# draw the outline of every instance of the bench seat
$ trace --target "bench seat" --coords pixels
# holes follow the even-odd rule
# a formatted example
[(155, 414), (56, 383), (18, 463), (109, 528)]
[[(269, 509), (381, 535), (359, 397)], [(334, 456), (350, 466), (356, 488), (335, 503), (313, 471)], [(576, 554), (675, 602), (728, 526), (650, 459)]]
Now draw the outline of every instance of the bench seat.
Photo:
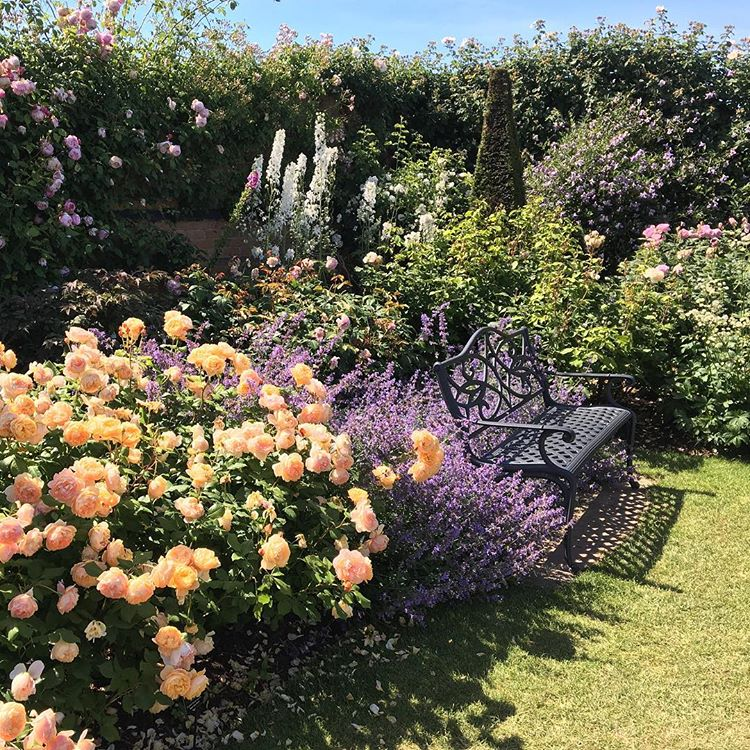
[[(564, 470), (574, 474), (604, 445), (608, 443), (631, 419), (631, 412), (622, 408), (611, 406), (580, 406), (559, 405), (549, 408), (532, 420), (533, 424), (560, 426), (572, 430), (575, 436), (571, 442), (566, 442), (561, 433), (551, 434), (543, 444), (550, 461)], [(480, 454), (480, 462), (494, 464), (512, 471), (521, 470), (531, 472), (538, 468), (542, 473), (549, 472), (549, 466), (541, 453), (538, 434), (525, 430), (514, 430), (498, 445)]]

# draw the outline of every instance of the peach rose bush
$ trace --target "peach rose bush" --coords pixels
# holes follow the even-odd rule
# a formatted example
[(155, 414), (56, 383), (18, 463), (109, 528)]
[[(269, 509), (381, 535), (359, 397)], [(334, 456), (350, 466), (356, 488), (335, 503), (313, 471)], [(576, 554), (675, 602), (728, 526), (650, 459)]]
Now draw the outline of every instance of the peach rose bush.
[[(15, 664), (11, 697), (21, 704), (32, 696), (59, 709), (73, 729), (82, 717), (109, 738), (116, 736), (116, 713), (109, 709), (158, 711), (201, 695), (209, 681), (200, 659), (212, 649), (211, 631), (251, 619), (273, 626), (288, 617), (312, 623), (326, 617), (344, 618), (369, 605), (367, 589), (377, 572), (377, 558), (388, 546), (388, 536), (368, 493), (359, 487), (350, 435), (330, 427), (334, 415), (327, 388), (304, 361), (288, 366), (283, 386), (276, 386), (246, 354), (225, 342), (198, 344), (190, 339), (193, 321), (179, 311), (168, 311), (163, 321), (167, 344), (147, 339), (144, 323), (135, 317), (123, 321), (116, 346), (102, 345), (93, 332), (74, 327), (67, 330), (68, 349), (61, 363), (31, 363), (26, 373), (15, 372), (15, 354), (0, 345), (0, 447), (0, 479), (7, 499), (0, 522), (0, 651), (6, 664)], [(443, 456), (438, 440), (425, 432), (411, 457), (413, 482), (423, 482), (439, 470)]]

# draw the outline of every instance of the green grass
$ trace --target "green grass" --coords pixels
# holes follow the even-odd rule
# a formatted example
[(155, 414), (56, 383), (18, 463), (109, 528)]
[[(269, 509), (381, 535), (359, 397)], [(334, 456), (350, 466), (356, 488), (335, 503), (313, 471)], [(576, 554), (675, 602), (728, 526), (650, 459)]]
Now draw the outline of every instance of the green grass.
[[(644, 467), (654, 484), (648, 491), (652, 502), (632, 538), (599, 567), (558, 586), (527, 585), (511, 590), (502, 602), (471, 602), (437, 611), (424, 628), (407, 629), (400, 638), (398, 649), (417, 647), (420, 651), (406, 659), (368, 665), (366, 657), (353, 669), (353, 656), (332, 653), (323, 674), (287, 690), (292, 695), (306, 695), (306, 713), (251, 711), (244, 732), (266, 729), (266, 734), (244, 748), (292, 747), (298, 750), (328, 748), (563, 750), (578, 748), (594, 750), (750, 750), (750, 465), (726, 460), (671, 456), (655, 459)], [(375, 717), (368, 707), (375, 702), (383, 712)]]

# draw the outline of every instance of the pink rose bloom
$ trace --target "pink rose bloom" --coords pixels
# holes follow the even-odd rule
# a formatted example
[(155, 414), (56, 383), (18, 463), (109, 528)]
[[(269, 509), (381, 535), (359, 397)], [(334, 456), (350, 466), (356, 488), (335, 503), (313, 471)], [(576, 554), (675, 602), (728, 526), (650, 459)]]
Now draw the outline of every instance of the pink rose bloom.
[(320, 473), (331, 470), (332, 466), (331, 457), (329, 453), (325, 451), (313, 448), (305, 462), (305, 466), (309, 472)]
[(26, 79), (20, 79), (11, 82), (11, 91), (18, 96), (25, 96), (35, 91), (36, 87), (35, 83)]
[(125, 598), (128, 592), (128, 577), (119, 567), (113, 567), (99, 574), (96, 589), (104, 596), (111, 599), (118, 599)]
[(313, 334), (315, 338), (318, 342), (321, 342), (325, 337), (325, 330), (321, 327), (317, 327), (313, 332)]
[(175, 158), (181, 156), (181, 147), (176, 144), (171, 144), (168, 151), (169, 155)]
[(33, 588), (26, 593), (17, 595), (11, 599), (8, 605), (8, 610), (12, 618), (21, 619), (27, 619), (33, 616), (38, 611), (38, 605), (33, 595)]
[(83, 488), (83, 484), (71, 468), (66, 468), (55, 474), (49, 484), (49, 493), (53, 499), (66, 505), (71, 505)]
[(346, 469), (336, 468), (329, 473), (329, 479), (333, 485), (340, 486), (346, 484), (349, 480), (350, 476), (348, 471)]
[(364, 502), (359, 502), (349, 516), (355, 527), (356, 531), (360, 533), (372, 533), (377, 529), (379, 524), (374, 511), (368, 503)]
[(26, 557), (30, 557), (40, 550), (43, 544), (43, 533), (38, 529), (30, 529), (25, 535), (18, 545), (18, 549), (19, 553)]
[(369, 551), (374, 554), (379, 553), (385, 550), (389, 543), (389, 537), (384, 534), (376, 534), (369, 540), (368, 545)]
[(76, 161), (80, 160), (82, 156), (82, 152), (80, 148), (74, 148), (69, 151), (68, 156), (71, 160)]
[(23, 527), (16, 518), (4, 518), (0, 523), (0, 544), (13, 545), (18, 544), (24, 536)]
[(59, 596), (57, 604), (57, 609), (60, 614), (66, 614), (76, 607), (79, 599), (79, 593), (78, 588), (74, 585), (66, 587), (63, 582), (59, 582), (57, 586), (57, 592)]
[(351, 324), (350, 318), (345, 314), (343, 314), (336, 320), (339, 331), (343, 331), (349, 328)]
[(51, 745), (57, 735), (57, 725), (55, 713), (53, 709), (47, 709), (32, 720), (32, 732), (25, 738), (24, 744), (28, 743), (29, 747), (46, 747)]
[(8, 116), (6, 114), (0, 113), (0, 129), (5, 129), (9, 120)]
[(0, 563), (6, 564), (19, 550), (19, 543), (9, 544), (0, 543)]
[(118, 156), (114, 155), (110, 157), (109, 162), (110, 167), (114, 169), (120, 169), (123, 165), (123, 160)]
[(36, 660), (30, 664), (28, 670), (24, 663), (17, 664), (10, 674), (11, 682), (11, 692), (15, 701), (25, 701), (32, 695), (36, 694), (36, 682), (40, 680), (44, 667), (43, 662)]
[(273, 471), (275, 476), (280, 478), (284, 481), (289, 482), (298, 481), (302, 476), (304, 472), (304, 464), (300, 455), (295, 453), (281, 455), (279, 461), (272, 466)]
[(333, 561), (333, 566), (337, 577), (344, 585), (344, 589), (349, 590), (352, 586), (371, 580), (373, 575), (371, 561), (357, 550), (341, 549)]
[(257, 170), (253, 170), (248, 175), (246, 183), (246, 187), (254, 190), (258, 187), (260, 180), (260, 175)]
[(63, 142), (68, 149), (76, 148), (76, 147), (80, 146), (80, 142), (79, 138), (74, 135), (70, 134), (65, 137)]

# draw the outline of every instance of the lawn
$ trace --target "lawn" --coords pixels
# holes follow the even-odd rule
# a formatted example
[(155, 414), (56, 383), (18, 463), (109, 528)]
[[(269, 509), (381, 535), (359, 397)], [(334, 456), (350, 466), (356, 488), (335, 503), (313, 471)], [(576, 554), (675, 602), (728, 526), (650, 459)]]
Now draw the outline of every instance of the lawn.
[(648, 507), (632, 536), (597, 567), (559, 585), (537, 582), (512, 589), (501, 602), (473, 602), (439, 610), (423, 628), (407, 629), (399, 638), (397, 652), (420, 649), (407, 659), (369, 665), (361, 656), (354, 670), (352, 654), (333, 655), (324, 673), (303, 684), (288, 686), (287, 694), (307, 696), (305, 713), (273, 712), (258, 726), (258, 711), (251, 711), (245, 735), (263, 727), (267, 732), (245, 747), (348, 748), (559, 750), (574, 748), (702, 750), (750, 748), (750, 561), (746, 550), (750, 531), (750, 464), (715, 458), (702, 459), (675, 455), (652, 457), (642, 467), (650, 482)]

